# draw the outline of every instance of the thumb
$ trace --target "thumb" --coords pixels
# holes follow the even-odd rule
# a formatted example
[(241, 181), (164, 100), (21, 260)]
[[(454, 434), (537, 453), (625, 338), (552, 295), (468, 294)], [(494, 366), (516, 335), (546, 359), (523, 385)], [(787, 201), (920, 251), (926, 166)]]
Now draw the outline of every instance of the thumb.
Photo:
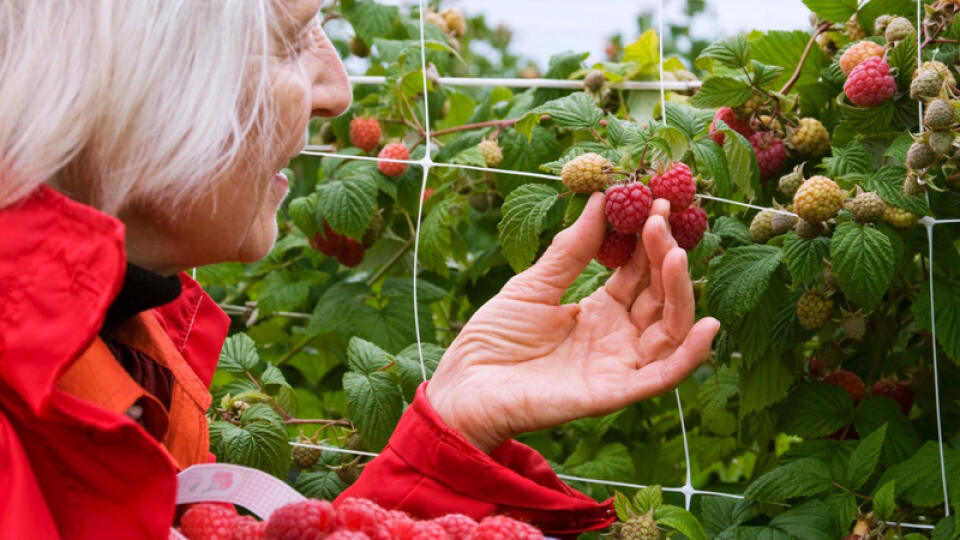
[(513, 298), (550, 304), (558, 304), (564, 292), (594, 257), (603, 241), (606, 230), (606, 220), (604, 212), (604, 194), (596, 191), (591, 196), (580, 216), (575, 223), (555, 236), (550, 246), (536, 263), (510, 280), (505, 286), (501, 293)]

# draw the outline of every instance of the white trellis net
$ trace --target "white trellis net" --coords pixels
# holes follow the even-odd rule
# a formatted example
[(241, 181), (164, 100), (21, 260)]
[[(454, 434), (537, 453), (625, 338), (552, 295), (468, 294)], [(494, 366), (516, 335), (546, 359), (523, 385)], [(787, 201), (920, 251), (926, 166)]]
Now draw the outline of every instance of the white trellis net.
[[(934, 239), (934, 227), (944, 224), (960, 223), (960, 219), (937, 219), (925, 217), (919, 221), (926, 229), (928, 241), (928, 282), (931, 305), (932, 358), (940, 466), (945, 512), (949, 517), (950, 511), (941, 418), (933, 275)], [(429, 108), (423, 107), (425, 139), (425, 156), (418, 160), (398, 160), (339, 154), (307, 149), (302, 154), (325, 157), (405, 163), (422, 167), (421, 195), (425, 190), (430, 170), (434, 168), (453, 168), (502, 174), (508, 174), (560, 181), (560, 177), (522, 171), (514, 171), (431, 161), (431, 134)], [(441, 77), (438, 83), (453, 86), (502, 86), (581, 89), (583, 81), (542, 79), (464, 78)], [(627, 81), (614, 86), (625, 90), (642, 91), (660, 91), (661, 112), (665, 110), (665, 90), (688, 90), (696, 87), (698, 83), (665, 82), (663, 68), (664, 0), (658, 0), (657, 16), (660, 40), (660, 71), (659, 82), (647, 82)], [(742, 499), (741, 495), (695, 489), (690, 475), (692, 470), (687, 434), (679, 391), (675, 391), (683, 443), (685, 466), (685, 483), (680, 486), (664, 486), (663, 491), (682, 494), (688, 511), (695, 495), (715, 496)], [(422, 377), (426, 380), (426, 369), (423, 358), (417, 297), (417, 264), (420, 240), (419, 235), (424, 200), (420, 197), (413, 256), (414, 262), (413, 280), (414, 320)], [(424, 36), (424, 0), (419, 0), (422, 84), (424, 89), (428, 88)], [(642, 484), (560, 475), (565, 480), (627, 488), (644, 488)], [(295, 446), (300, 446), (356, 455), (375, 457), (377, 453), (356, 451), (330, 446), (290, 442)], [(350, 80), (355, 84), (381, 84), (386, 81), (383, 77), (353, 76)], [(712, 200), (760, 210), (768, 208), (699, 194), (699, 198)], [(922, 5), (917, 1), (917, 28), (922, 28)], [(901, 523), (903, 527), (933, 529), (932, 525)], [(923, 109), (921, 103), (918, 112), (922, 120)], [(918, 66), (921, 61), (918, 45)], [(787, 213), (782, 210), (770, 209), (778, 212)]]

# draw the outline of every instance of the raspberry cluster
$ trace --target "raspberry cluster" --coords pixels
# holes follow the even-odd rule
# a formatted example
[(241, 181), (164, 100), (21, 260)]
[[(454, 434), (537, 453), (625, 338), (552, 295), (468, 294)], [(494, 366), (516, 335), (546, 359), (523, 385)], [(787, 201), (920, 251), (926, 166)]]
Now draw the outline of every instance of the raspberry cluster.
[(365, 250), (364, 245), (351, 238), (336, 232), (324, 221), (322, 232), (315, 235), (311, 242), (311, 244), (314, 248), (328, 256), (334, 257), (343, 265), (349, 267), (354, 267), (360, 264), (364, 258)]
[(194, 505), (180, 519), (180, 532), (190, 540), (449, 540), (543, 540), (543, 534), (533, 526), (506, 516), (487, 516), (479, 522), (463, 514), (450, 514), (426, 520), (418, 520), (400, 511), (388, 511), (369, 499), (347, 498), (334, 505), (326, 501), (311, 499), (286, 505), (276, 510), (267, 521), (258, 521), (249, 516), (239, 516), (234, 508), (228, 505), (206, 503)]

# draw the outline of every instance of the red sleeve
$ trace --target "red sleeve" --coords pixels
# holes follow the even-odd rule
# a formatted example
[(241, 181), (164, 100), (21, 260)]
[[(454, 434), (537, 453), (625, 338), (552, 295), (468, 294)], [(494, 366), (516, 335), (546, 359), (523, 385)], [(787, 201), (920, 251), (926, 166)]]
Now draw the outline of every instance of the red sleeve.
[(34, 538), (55, 539), (60, 537), (44, 497), (34, 476), (32, 467), (14, 429), (0, 409), (0, 478), (4, 478), (0, 485), (0, 538)]
[(424, 383), (419, 387), (415, 399), (402, 417), (387, 446), (380, 455), (368, 464), (359, 479), (339, 497), (368, 497), (387, 509), (399, 509), (418, 517), (427, 518), (450, 513), (462, 513), (477, 519), (493, 514), (506, 514), (535, 525), (547, 535), (564, 536), (607, 527), (616, 519), (611, 500), (601, 503), (573, 489), (560, 480), (543, 457), (532, 448), (512, 440), (507, 441), (487, 455), (465, 440), (461, 434), (445, 424), (427, 400)]

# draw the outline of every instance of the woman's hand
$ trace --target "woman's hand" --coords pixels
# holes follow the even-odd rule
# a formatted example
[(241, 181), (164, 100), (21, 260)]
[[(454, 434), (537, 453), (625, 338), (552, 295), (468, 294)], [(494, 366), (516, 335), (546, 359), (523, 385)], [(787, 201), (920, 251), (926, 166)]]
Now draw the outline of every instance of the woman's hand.
[(631, 262), (618, 269), (605, 285), (577, 304), (559, 305), (563, 293), (596, 254), (606, 230), (602, 193), (594, 193), (576, 224), (561, 232), (536, 264), (511, 279), (498, 294), (479, 309), (449, 348), (427, 388), (427, 397), (442, 419), (484, 452), (489, 452), (505, 440), (520, 433), (550, 427), (579, 417), (602, 415), (662, 393), (680, 384), (708, 355), (720, 322), (707, 317), (694, 324), (694, 298), (685, 251), (677, 246), (667, 227), (668, 201), (656, 200)]

